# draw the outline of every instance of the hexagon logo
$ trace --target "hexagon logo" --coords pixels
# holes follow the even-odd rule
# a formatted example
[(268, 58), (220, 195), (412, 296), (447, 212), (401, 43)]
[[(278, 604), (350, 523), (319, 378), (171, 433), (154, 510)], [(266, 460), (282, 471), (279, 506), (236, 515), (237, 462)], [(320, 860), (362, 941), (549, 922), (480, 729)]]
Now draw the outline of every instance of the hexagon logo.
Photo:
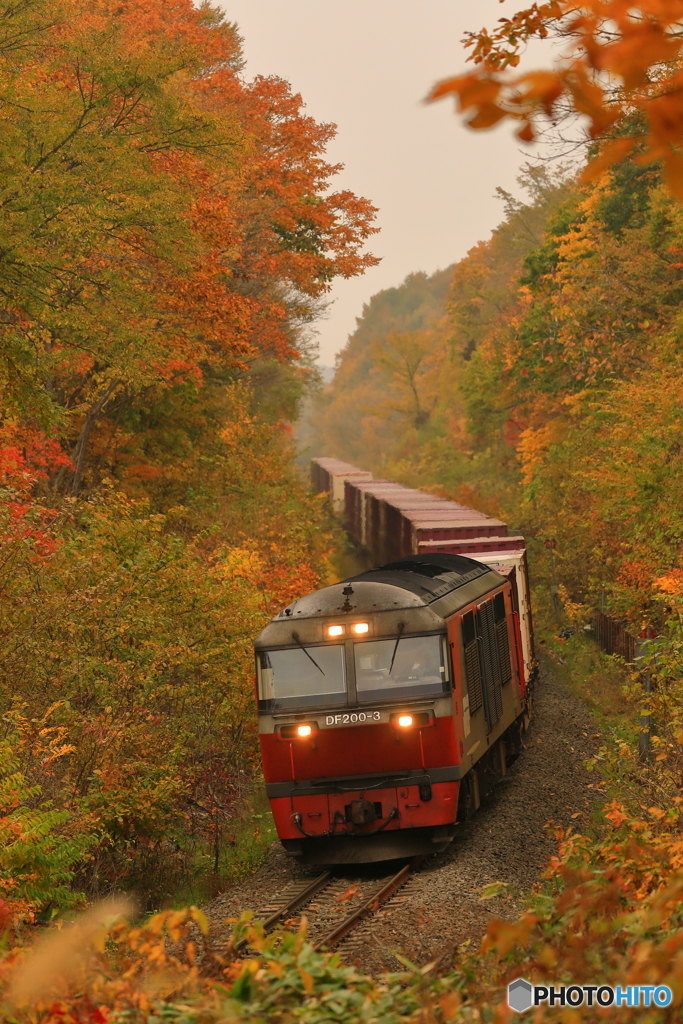
[(529, 982), (522, 978), (518, 978), (508, 985), (508, 1003), (509, 1007), (517, 1012), (523, 1012), (529, 1009), (533, 1003), (533, 987)]

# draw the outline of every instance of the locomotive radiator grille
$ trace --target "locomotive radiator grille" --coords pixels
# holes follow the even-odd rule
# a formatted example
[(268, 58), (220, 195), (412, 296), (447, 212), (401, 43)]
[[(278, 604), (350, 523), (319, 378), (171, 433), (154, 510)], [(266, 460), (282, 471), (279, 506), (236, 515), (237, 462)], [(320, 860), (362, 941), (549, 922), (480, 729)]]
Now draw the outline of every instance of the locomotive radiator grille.
[(504, 619), (496, 624), (497, 640), (498, 651), (501, 670), (501, 682), (503, 686), (510, 681), (512, 677), (508, 629), (507, 623)]
[(502, 715), (503, 707), (501, 685), (501, 675), (496, 632), (495, 627), (493, 601), (489, 600), (482, 604), (476, 615), (480, 639), (480, 655), (486, 702), (486, 715), (489, 731)]
[(466, 646), (464, 651), (467, 683), (469, 695), (469, 702), (470, 714), (473, 714), (481, 708), (483, 700), (478, 648), (478, 644), (476, 638)]

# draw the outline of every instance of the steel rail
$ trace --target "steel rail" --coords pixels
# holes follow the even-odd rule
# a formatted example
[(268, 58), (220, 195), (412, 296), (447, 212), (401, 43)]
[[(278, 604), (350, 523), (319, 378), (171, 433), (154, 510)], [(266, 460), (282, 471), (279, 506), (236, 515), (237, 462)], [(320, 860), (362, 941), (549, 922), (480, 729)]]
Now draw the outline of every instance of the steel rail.
[(424, 857), (416, 857), (376, 890), (368, 899), (316, 943), (313, 948), (317, 951), (328, 949), (341, 941), (367, 913), (375, 911), (383, 901), (404, 883), (408, 877), (421, 863)]
[[(325, 871), (314, 879), (302, 890), (291, 898), (284, 906), (274, 912), (263, 921), (263, 928), (266, 932), (271, 928), (281, 919), (293, 913), (306, 903), (320, 890), (326, 886), (332, 876), (331, 871)], [(234, 949), (239, 950), (247, 944), (248, 938), (244, 937), (235, 944)]]

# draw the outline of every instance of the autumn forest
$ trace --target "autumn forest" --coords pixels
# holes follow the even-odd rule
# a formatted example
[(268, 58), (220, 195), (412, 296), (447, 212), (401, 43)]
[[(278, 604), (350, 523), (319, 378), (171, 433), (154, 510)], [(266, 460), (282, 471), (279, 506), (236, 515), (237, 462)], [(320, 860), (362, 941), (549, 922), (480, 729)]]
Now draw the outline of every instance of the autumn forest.
[[(552, 2), (533, 5), (464, 40), (469, 72), (435, 87), (431, 101), (451, 100), (474, 132), (511, 121), (523, 143), (578, 123), (583, 144), (526, 163), (515, 196), (499, 188), (500, 224), (462, 259), (431, 275), (420, 269), (367, 302), (327, 384), (322, 383), (312, 331), (332, 284), (373, 267), (374, 203), (334, 185), (339, 168), (325, 154), (336, 127), (314, 121), (284, 80), (245, 77), (240, 32), (215, 6), (182, 0), (13, 0), (0, 10), (0, 906), (0, 1000), (12, 1024), (175, 1021), (504, 1022), (512, 1018), (501, 987), (514, 976), (591, 980), (598, 967), (607, 983), (668, 983), (675, 995), (669, 1010), (629, 1010), (637, 1022), (676, 1021), (683, 999), (683, 446), (683, 2)], [(253, 959), (200, 957), (206, 901), (262, 864), (275, 837), (260, 781), (253, 703), (253, 639), (289, 601), (339, 578), (357, 553), (301, 468), (316, 455), (332, 456), (504, 519), (527, 538), (543, 663), (565, 676), (595, 716), (600, 749), (587, 767), (604, 801), (584, 827), (554, 829), (556, 851), (515, 919), (492, 921), (483, 942), (462, 946), (456, 968), (443, 974), (406, 962), (403, 973), (375, 979), (306, 944), (305, 929), (267, 937), (252, 928)], [(600, 652), (586, 627), (600, 609), (646, 640), (638, 667)], [(526, 41), (550, 36), (573, 49), (562, 65), (534, 74), (517, 70)], [(577, 1017), (548, 1007), (537, 1020), (618, 1020), (618, 1009)], [(642, 758), (642, 715), (652, 714), (649, 756)]]

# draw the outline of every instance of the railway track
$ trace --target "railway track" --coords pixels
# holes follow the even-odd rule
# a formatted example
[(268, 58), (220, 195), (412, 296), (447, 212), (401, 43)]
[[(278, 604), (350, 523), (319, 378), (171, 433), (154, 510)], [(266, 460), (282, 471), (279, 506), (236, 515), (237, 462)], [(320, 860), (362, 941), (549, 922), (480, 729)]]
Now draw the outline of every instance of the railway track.
[[(416, 857), (394, 874), (378, 879), (359, 879), (352, 881), (336, 877), (329, 870), (315, 877), (291, 885), (258, 912), (256, 916), (263, 920), (264, 931), (269, 931), (278, 924), (285, 923), (305, 907), (308, 911), (309, 923), (309, 936), (315, 950), (328, 951), (342, 944), (344, 953), (352, 956), (363, 941), (362, 936), (358, 934), (359, 926), (379, 912), (385, 914), (403, 901), (396, 894), (405, 888), (410, 879), (418, 870), (425, 857)], [(244, 937), (234, 948), (241, 952), (248, 944)]]
[[(284, 896), (275, 899), (272, 904), (261, 910), (271, 911), (263, 922), (264, 931), (270, 931), (278, 922), (286, 920), (299, 909), (309, 903), (312, 898), (329, 884), (332, 878), (331, 871), (326, 871), (312, 880), (307, 881), (301, 885), (297, 885), (293, 894), (286, 890)], [(235, 946), (235, 950), (240, 950), (246, 946), (247, 938), (242, 938)]]

